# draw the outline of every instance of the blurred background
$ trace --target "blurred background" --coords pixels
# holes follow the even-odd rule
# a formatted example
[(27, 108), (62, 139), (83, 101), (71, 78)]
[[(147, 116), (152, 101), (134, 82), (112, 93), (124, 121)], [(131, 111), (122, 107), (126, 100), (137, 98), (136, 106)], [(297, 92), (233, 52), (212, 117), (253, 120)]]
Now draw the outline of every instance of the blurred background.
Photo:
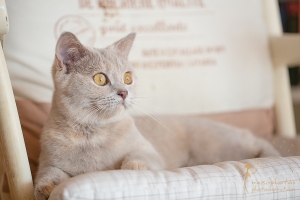
[[(111, 0), (58, 0), (46, 1), (34, 0), (30, 1), (16, 0), (9, 0), (7, 4), (10, 23), (10, 30), (5, 39), (5, 54), (8, 67), (18, 105), (30, 102), (46, 104), (50, 107), (53, 89), (51, 74), (51, 68), (54, 58), (56, 40), (63, 31), (72, 31), (84, 45), (102, 48), (132, 32), (136, 32), (137, 36), (130, 54), (129, 58), (139, 78), (139, 102), (141, 111), (136, 115), (155, 114), (200, 115), (213, 115), (228, 121), (228, 114), (236, 116), (231, 121), (243, 128), (249, 128), (248, 123), (254, 124), (252, 132), (261, 132), (263, 136), (270, 135), (274, 132), (274, 124), (273, 108), (274, 104), (273, 83), (273, 67), (269, 52), (268, 34), (265, 22), (262, 0), (241, 1), (237, 0), (224, 1), (214, 0), (143, 0), (139, 1)], [(299, 1), (279, 1), (284, 32), (298, 32), (298, 25)], [(297, 108), (300, 101), (300, 94), (297, 90), (299, 83), (299, 67), (291, 66), (289, 70), (296, 116), (296, 121), (300, 123), (300, 113)], [(239, 116), (251, 113), (251, 118), (243, 119)], [(297, 124), (298, 132), (300, 132), (300, 124)]]

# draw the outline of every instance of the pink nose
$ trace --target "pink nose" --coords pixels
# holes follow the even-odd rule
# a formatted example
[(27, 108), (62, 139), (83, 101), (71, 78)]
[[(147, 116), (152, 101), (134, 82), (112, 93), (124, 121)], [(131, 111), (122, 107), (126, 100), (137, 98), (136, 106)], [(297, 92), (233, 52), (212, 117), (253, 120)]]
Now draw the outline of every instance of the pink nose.
[(126, 91), (121, 91), (123, 90), (119, 91), (118, 90), (118, 95), (121, 96), (124, 101), (127, 96), (128, 94), (128, 91), (124, 90)]

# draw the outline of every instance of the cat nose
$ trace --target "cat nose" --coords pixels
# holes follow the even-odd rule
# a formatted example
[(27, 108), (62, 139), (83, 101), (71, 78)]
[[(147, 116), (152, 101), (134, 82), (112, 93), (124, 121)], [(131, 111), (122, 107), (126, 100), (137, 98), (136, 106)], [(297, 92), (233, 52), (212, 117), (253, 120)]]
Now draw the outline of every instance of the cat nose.
[(127, 90), (120, 90), (119, 92), (118, 90), (118, 95), (122, 97), (123, 100), (125, 100), (126, 96), (127, 98), (128, 92)]

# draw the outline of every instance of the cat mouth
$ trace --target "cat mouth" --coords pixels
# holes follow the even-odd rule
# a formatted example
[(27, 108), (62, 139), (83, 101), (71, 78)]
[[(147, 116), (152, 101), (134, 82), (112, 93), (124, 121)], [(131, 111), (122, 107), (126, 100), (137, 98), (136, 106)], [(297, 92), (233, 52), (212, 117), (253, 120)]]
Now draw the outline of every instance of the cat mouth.
[(124, 109), (127, 109), (127, 104), (124, 99), (121, 104), (122, 106), (123, 104)]
[(121, 104), (124, 108), (125, 110), (128, 109), (129, 105), (127, 101), (126, 100), (122, 100), (121, 103)]

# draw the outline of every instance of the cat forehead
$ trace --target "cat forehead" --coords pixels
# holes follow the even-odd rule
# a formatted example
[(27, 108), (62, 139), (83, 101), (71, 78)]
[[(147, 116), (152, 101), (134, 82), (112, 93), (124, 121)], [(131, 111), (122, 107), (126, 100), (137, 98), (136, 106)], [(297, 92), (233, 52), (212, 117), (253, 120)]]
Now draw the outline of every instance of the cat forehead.
[(127, 71), (131, 71), (131, 68), (129, 63), (127, 60), (120, 56), (112, 50), (108, 49), (102, 49), (92, 48), (94, 49), (90, 49), (90, 53), (86, 58), (82, 60), (81, 66), (80, 73), (86, 74), (90, 74), (102, 72), (107, 73), (117, 73)]
[(101, 67), (105, 68), (106, 71), (116, 70), (120, 71), (119, 70), (125, 69), (124, 70), (129, 67), (129, 65), (128, 61), (121, 56), (120, 57), (117, 53), (110, 49), (94, 49), (96, 50), (99, 57), (99, 63)]

